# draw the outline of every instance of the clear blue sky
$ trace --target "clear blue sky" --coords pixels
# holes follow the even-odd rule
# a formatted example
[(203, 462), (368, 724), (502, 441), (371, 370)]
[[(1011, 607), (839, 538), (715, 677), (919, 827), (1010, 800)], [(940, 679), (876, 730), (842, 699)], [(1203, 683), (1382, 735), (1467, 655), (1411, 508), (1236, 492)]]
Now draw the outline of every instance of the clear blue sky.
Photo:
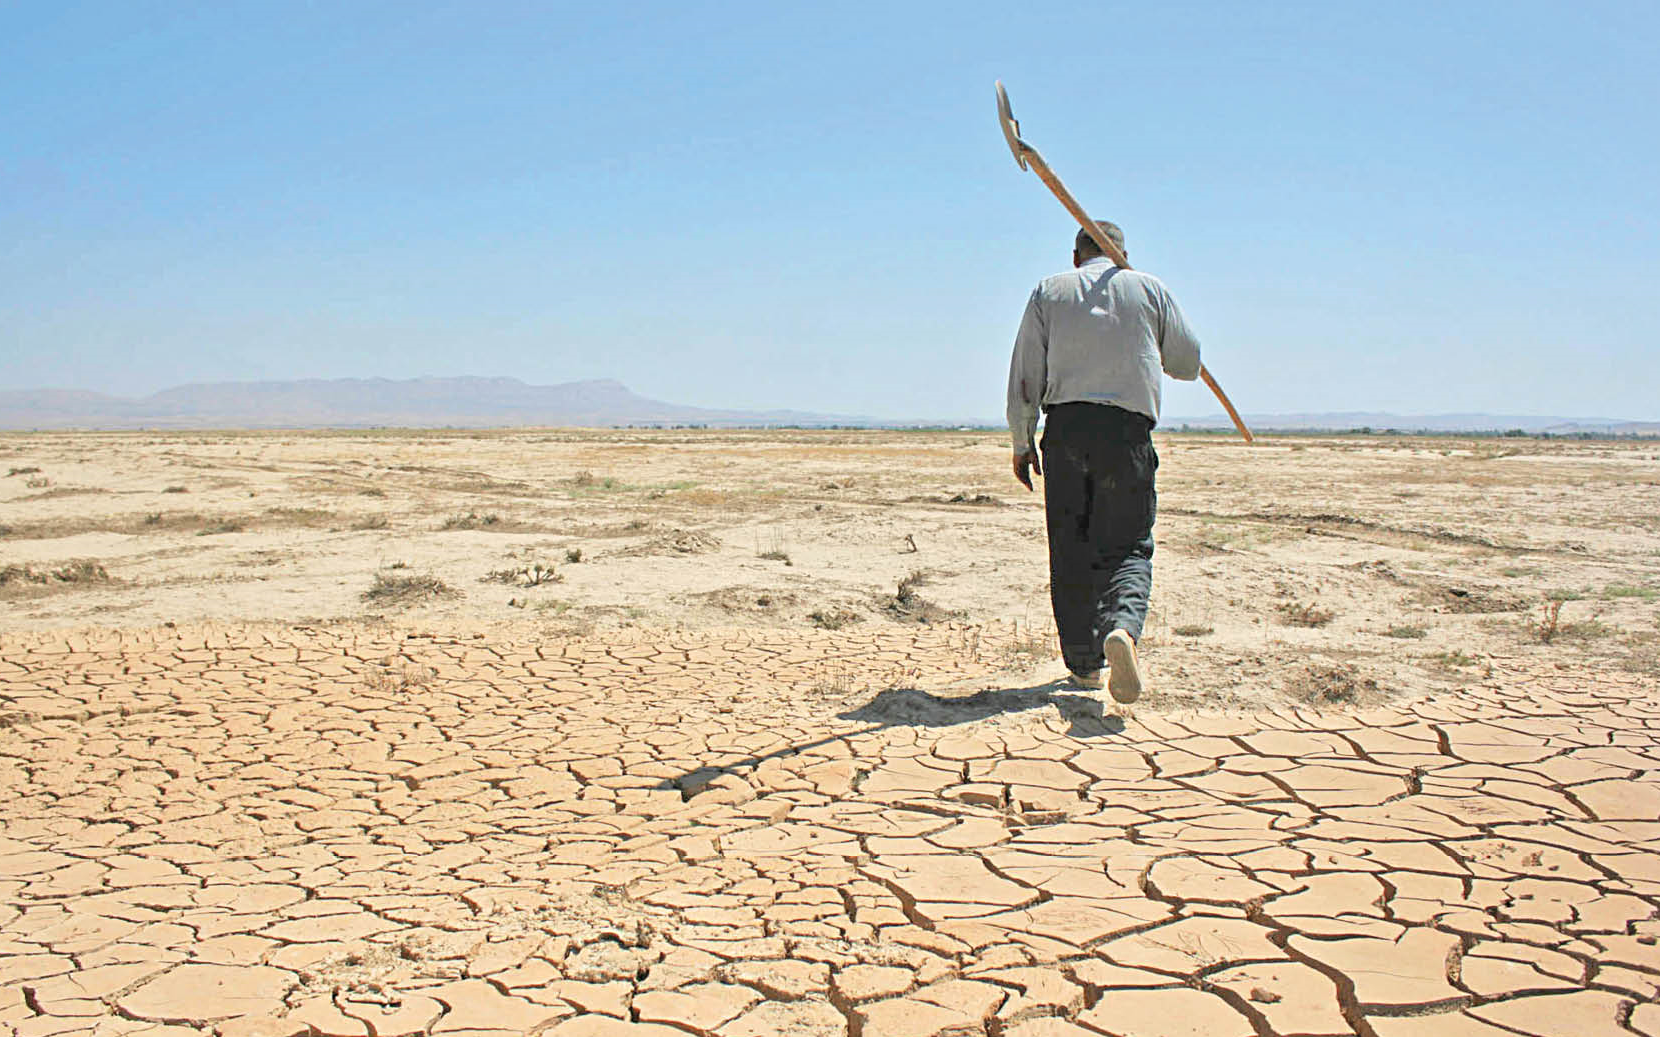
[[(1000, 416), (1011, 339), (1032, 283), (1066, 265), (1073, 224), (1035, 178), (1017, 170), (996, 129), (992, 82), (1005, 80), (1026, 134), (1089, 208), (1124, 225), (1132, 260), (1170, 284), (1205, 343), (1207, 361), (1244, 411), (1471, 411), (1660, 418), (1660, 72), (1660, 4), (1632, 3), (748, 3), (54, 2), (0, 4), (0, 388), (68, 387), (137, 394), (188, 381), (350, 376), (509, 375), (541, 383), (614, 376), (643, 394), (691, 404), (917, 416)], [(1215, 413), (1203, 389), (1181, 384), (1166, 394), (1166, 415)]]

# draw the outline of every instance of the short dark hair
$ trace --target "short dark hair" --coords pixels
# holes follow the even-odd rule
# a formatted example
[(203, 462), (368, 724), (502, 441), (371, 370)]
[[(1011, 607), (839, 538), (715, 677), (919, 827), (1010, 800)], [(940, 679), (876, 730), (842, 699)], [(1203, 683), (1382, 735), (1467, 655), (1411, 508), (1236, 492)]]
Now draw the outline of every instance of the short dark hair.
[[(1080, 228), (1075, 238), (1075, 249), (1080, 256), (1087, 258), (1104, 255), (1103, 251), (1088, 231)], [(1121, 252), (1125, 252), (1124, 237), (1122, 231), (1115, 223), (1105, 220), (1095, 220), (1096, 225), (1104, 232), (1105, 236), (1115, 244)]]

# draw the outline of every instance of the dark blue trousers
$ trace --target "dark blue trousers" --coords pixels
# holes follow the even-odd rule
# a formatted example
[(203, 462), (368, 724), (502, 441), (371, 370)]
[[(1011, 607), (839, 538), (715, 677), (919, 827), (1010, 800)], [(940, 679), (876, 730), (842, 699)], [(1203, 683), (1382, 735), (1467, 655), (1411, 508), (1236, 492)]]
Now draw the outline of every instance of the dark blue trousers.
[(1141, 638), (1151, 585), (1158, 458), (1149, 436), (1154, 422), (1141, 415), (1107, 404), (1069, 403), (1049, 407), (1041, 443), (1053, 607), (1063, 658), (1071, 671), (1088, 672), (1103, 668), (1103, 640), (1115, 627)]

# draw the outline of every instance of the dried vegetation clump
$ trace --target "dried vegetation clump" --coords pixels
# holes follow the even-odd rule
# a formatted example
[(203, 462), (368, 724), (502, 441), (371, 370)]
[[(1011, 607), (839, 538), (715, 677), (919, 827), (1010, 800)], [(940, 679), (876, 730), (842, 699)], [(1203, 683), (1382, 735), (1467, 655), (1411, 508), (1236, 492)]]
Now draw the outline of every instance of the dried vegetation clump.
[(111, 579), (105, 567), (93, 560), (83, 559), (69, 562), (57, 567), (38, 569), (29, 565), (11, 565), (0, 568), (0, 587), (27, 585), (45, 586), (52, 585), (109, 583)]
[(500, 517), (492, 512), (481, 515), (475, 511), (470, 511), (466, 513), (453, 515), (445, 519), (440, 528), (445, 531), (454, 530), (466, 530), (487, 529), (497, 526), (501, 523)]
[(1456, 614), (1487, 614), (1524, 611), (1528, 605), (1521, 598), (1496, 592), (1480, 591), (1462, 587), (1431, 586), (1424, 588), (1420, 594), (1420, 599), (1440, 612)]
[(950, 620), (957, 615), (922, 597), (916, 590), (929, 581), (929, 574), (923, 570), (914, 570), (898, 581), (895, 593), (883, 603), (884, 609), (891, 617), (922, 623), (932, 623)]
[(362, 595), (363, 599), (373, 603), (391, 605), (410, 605), (428, 601), (457, 597), (459, 593), (434, 575), (389, 571), (376, 572), (370, 587)]
[(1214, 627), (1207, 624), (1186, 624), (1176, 626), (1171, 629), (1172, 634), (1182, 637), (1190, 637), (1194, 638), (1206, 636), (1214, 633)]
[(863, 616), (853, 609), (842, 607), (816, 610), (808, 614), (808, 620), (815, 628), (827, 630), (838, 630), (850, 625), (862, 622)]
[(1323, 627), (1335, 617), (1335, 613), (1330, 610), (1319, 607), (1316, 603), (1285, 601), (1276, 604), (1276, 611), (1280, 613), (1283, 622), (1289, 625), (1313, 628)]
[(494, 570), (480, 578), (480, 582), (499, 583), (527, 587), (532, 587), (562, 582), (563, 578), (551, 563), (533, 562), (526, 565)]
[(366, 675), (365, 684), (370, 690), (383, 694), (398, 693), (429, 686), (436, 672), (425, 667), (415, 665), (403, 660), (389, 659), (382, 660), (379, 668)]
[(722, 541), (712, 534), (695, 530), (676, 529), (652, 540), (643, 553), (670, 553), (688, 555), (705, 553), (716, 550), (722, 545)]
[(1310, 664), (1293, 674), (1287, 685), (1287, 692), (1294, 698), (1316, 705), (1349, 705), (1360, 704), (1380, 698), (1382, 694), (1378, 681), (1363, 674), (1354, 665)]

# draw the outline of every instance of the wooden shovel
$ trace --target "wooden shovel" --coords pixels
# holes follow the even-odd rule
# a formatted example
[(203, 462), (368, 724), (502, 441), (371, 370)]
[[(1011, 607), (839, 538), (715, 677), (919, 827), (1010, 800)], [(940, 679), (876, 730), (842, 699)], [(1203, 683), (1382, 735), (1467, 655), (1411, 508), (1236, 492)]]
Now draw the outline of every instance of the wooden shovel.
[[(1123, 252), (1096, 224), (1074, 198), (1036, 150), (1020, 138), (1018, 122), (1013, 118), (1007, 94), (1002, 83), (998, 80), (996, 87), (998, 110), (1002, 131), (1021, 170), (1031, 169), (1086, 231), (1109, 259), (1122, 269), (1132, 269)], [(1254, 442), (1254, 438), (1224, 391), (1205, 366), (1201, 365), (1199, 375), (1216, 396), (1239, 432), (1248, 444)]]

